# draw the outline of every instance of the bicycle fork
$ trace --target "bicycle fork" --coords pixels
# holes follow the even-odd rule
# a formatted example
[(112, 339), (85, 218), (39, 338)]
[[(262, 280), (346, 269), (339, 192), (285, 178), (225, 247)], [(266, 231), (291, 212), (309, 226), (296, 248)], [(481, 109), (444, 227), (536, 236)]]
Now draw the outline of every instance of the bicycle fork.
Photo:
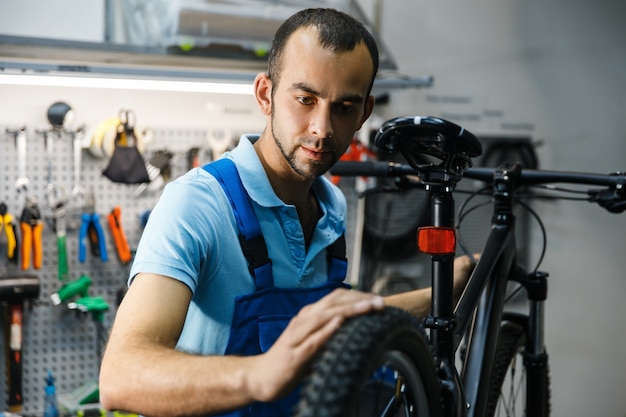
[(548, 273), (538, 271), (524, 275), (517, 274), (520, 278), (514, 280), (525, 286), (529, 302), (529, 310), (527, 326), (527, 339), (524, 354), (524, 365), (526, 370), (527, 416), (545, 417), (549, 416), (549, 403), (550, 399), (548, 395), (549, 390), (545, 388), (549, 385), (548, 376), (548, 355), (545, 348), (544, 326), (545, 320), (544, 305), (547, 298), (547, 281)]

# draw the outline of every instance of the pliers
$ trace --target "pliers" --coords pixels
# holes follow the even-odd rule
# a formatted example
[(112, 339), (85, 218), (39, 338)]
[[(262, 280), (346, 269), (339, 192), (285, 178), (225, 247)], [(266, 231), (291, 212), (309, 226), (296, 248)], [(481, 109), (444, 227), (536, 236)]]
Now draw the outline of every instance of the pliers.
[(124, 264), (130, 262), (132, 256), (124, 230), (122, 226), (121, 215), (121, 208), (117, 206), (107, 215), (107, 219), (112, 234), (119, 259)]
[(95, 211), (95, 197), (93, 191), (90, 191), (87, 197), (86, 212), (81, 215), (81, 223), (79, 231), (79, 244), (78, 259), (80, 263), (84, 263), (86, 259), (86, 245), (85, 240), (89, 239), (91, 251), (94, 256), (99, 256), (103, 262), (108, 262), (108, 256), (106, 248), (106, 243), (102, 227), (101, 227), (99, 215)]
[(20, 219), (20, 226), (22, 237), (22, 242), (21, 246), (22, 250), (21, 269), (24, 270), (28, 269), (31, 263), (31, 252), (32, 250), (33, 260), (32, 264), (35, 269), (40, 269), (42, 264), (43, 255), (42, 242), (42, 232), (44, 227), (40, 211), (35, 200), (31, 198), (27, 197), (25, 203)]
[(16, 249), (18, 244), (17, 239), (15, 231), (16, 227), (13, 220), (14, 220), (13, 216), (9, 213), (7, 207), (5, 203), (0, 203), (0, 234), (4, 228), (6, 236), (7, 246), (7, 257), (10, 262), (17, 264), (18, 262), (18, 252)]

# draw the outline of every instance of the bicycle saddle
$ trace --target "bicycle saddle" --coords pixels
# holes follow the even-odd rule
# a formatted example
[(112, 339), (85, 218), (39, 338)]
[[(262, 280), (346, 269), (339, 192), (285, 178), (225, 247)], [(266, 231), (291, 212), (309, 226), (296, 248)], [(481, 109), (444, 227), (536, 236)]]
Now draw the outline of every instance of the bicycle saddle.
[(482, 145), (472, 133), (453, 123), (443, 119), (427, 116), (412, 116), (410, 117), (398, 117), (385, 122), (378, 131), (375, 138), (375, 144), (379, 149), (391, 152), (400, 151), (410, 165), (422, 175), (425, 183), (450, 184), (457, 182), (462, 176), (463, 171), (472, 166), (471, 159), (482, 154)]

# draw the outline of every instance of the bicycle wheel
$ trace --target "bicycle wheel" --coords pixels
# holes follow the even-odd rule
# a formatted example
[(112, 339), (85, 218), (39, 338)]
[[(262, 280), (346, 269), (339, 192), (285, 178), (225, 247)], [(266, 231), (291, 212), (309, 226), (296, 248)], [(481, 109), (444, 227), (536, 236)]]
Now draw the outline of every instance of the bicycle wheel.
[(313, 365), (313, 371), (304, 383), (299, 404), (294, 415), (298, 417), (308, 417), (423, 416), (432, 417), (440, 415), (440, 386), (431, 351), (424, 332), (417, 321), (408, 313), (398, 309), (388, 307), (382, 312), (361, 316), (348, 321), (331, 339)]
[[(486, 413), (487, 417), (535, 416), (539, 415), (546, 416), (550, 415), (550, 388), (549, 369), (547, 363), (547, 354), (545, 358), (545, 373), (541, 370), (533, 369), (531, 364), (525, 360), (524, 348), (526, 341), (526, 333), (525, 326), (509, 321), (502, 323), (496, 352)], [(530, 385), (534, 392), (529, 393), (527, 387), (530, 378)]]

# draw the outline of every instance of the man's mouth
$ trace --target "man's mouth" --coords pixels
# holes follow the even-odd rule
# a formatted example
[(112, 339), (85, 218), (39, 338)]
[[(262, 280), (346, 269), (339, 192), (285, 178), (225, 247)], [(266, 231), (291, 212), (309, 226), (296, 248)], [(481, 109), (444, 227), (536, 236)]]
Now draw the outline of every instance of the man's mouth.
[(322, 160), (328, 157), (331, 153), (328, 151), (316, 150), (309, 148), (305, 147), (301, 147), (306, 156), (313, 160)]

